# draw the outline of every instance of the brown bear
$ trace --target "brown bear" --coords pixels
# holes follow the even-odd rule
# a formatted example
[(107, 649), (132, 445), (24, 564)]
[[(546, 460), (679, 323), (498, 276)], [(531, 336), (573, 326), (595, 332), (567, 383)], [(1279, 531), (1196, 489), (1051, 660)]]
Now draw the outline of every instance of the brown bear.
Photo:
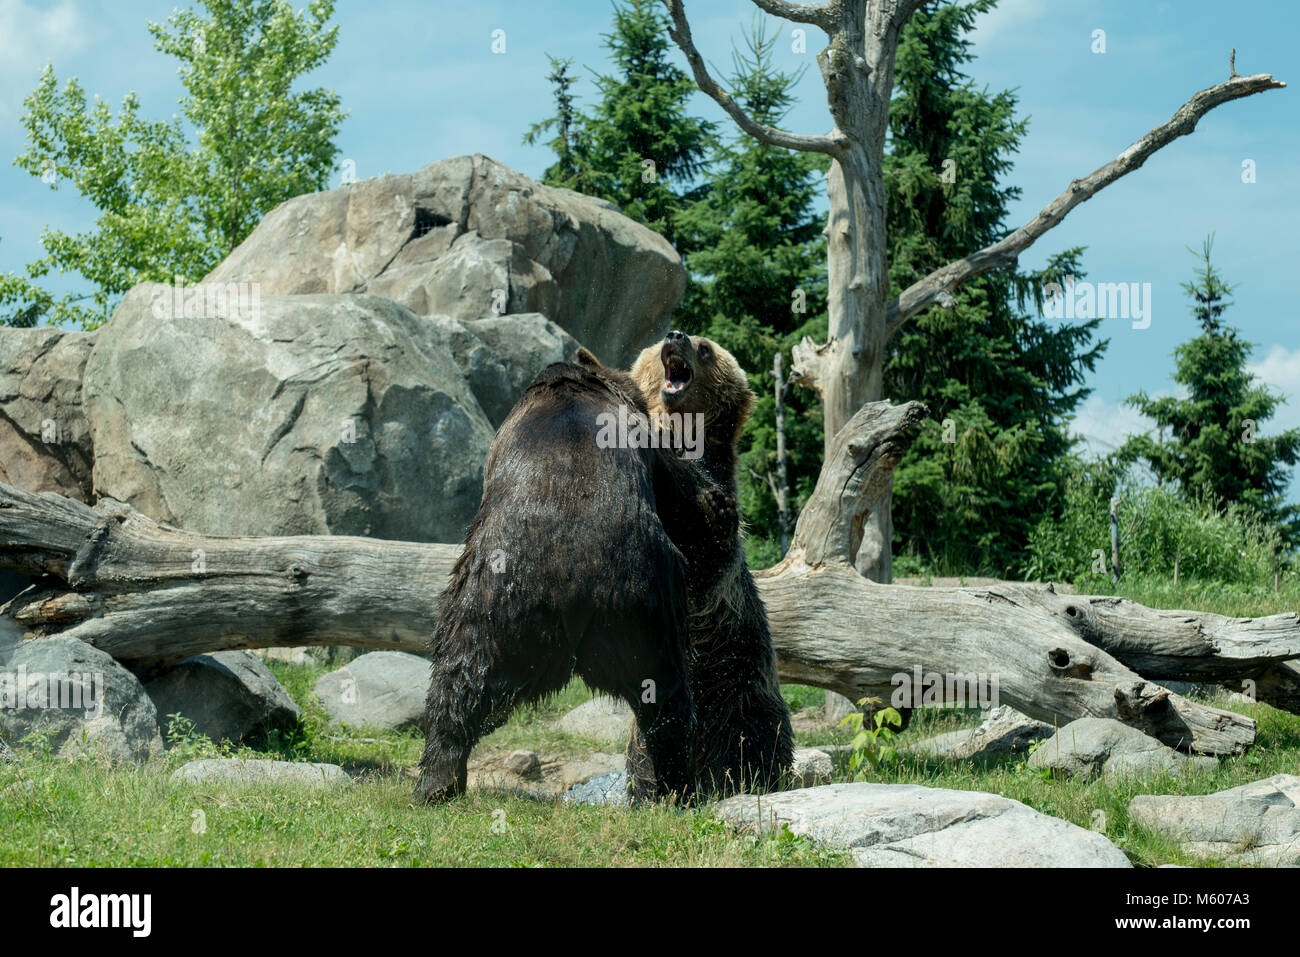
[[(724, 794), (740, 789), (776, 787), (793, 762), (793, 735), (788, 708), (780, 692), (777, 664), (765, 610), (747, 565), (739, 534), (730, 542), (723, 568), (690, 578), (688, 682), (697, 713), (696, 771), (698, 788), (705, 794)], [(754, 399), (745, 374), (731, 354), (711, 340), (671, 331), (663, 342), (645, 349), (634, 363), (632, 375), (640, 387), (652, 416), (677, 412), (676, 426), (685, 429), (692, 417), (703, 417), (703, 456), (697, 463), (734, 500), (736, 496), (736, 445)], [(635, 726), (629, 748), (629, 771), (634, 795), (653, 791), (652, 767)]]
[(485, 462), (482, 500), (444, 594), (430, 647), (432, 663), (425, 717), (427, 733), (416, 794), (429, 801), (445, 800), (465, 790), (468, 756), (479, 739), (504, 722), (518, 705), (560, 690), (576, 674), (592, 687), (627, 701), (644, 733), (644, 784), (637, 798), (690, 797), (693, 789), (692, 742), (695, 719), (686, 673), (689, 568), (698, 568), (703, 577), (723, 568), (737, 534), (736, 504), (709, 476), (672, 452), (637, 441), (609, 442), (611, 420), (644, 422), (646, 403), (628, 374), (602, 366), (584, 349), (575, 364), (555, 363), (538, 374), (499, 428)]

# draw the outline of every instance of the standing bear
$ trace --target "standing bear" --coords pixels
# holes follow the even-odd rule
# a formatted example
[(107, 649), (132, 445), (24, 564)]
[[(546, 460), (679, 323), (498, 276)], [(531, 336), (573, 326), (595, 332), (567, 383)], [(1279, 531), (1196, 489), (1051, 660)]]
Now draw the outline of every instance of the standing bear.
[[(787, 705), (781, 695), (775, 653), (764, 608), (747, 565), (739, 534), (731, 539), (722, 566), (706, 576), (691, 575), (688, 679), (698, 721), (695, 761), (698, 786), (703, 794), (725, 794), (739, 789), (774, 788), (793, 763), (793, 734)], [(710, 340), (671, 331), (663, 342), (643, 350), (631, 370), (653, 416), (684, 428), (703, 418), (703, 456), (696, 464), (736, 500), (736, 445), (754, 399), (744, 372), (730, 353)], [(634, 796), (654, 791), (651, 754), (638, 723), (629, 746), (629, 771)]]
[(638, 387), (626, 373), (603, 367), (584, 349), (575, 364), (555, 363), (538, 374), (500, 427), (485, 461), (483, 497), (442, 600), (430, 649), (433, 661), (425, 715), (427, 733), (416, 794), (430, 801), (445, 800), (465, 790), (468, 758), (478, 740), (504, 722), (518, 705), (560, 690), (576, 674), (592, 687), (627, 701), (642, 731), (644, 780), (639, 798), (691, 798), (695, 717), (687, 677), (688, 577), (724, 569), (737, 535), (736, 503), (707, 474), (670, 451), (634, 441), (609, 443), (609, 421), (644, 421), (648, 409)]

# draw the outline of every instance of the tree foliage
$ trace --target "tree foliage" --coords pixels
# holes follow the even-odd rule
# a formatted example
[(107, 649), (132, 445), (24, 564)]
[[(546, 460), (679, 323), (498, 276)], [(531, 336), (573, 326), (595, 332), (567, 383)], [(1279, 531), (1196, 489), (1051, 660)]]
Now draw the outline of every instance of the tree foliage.
[[(337, 42), (337, 27), (328, 27), (335, 0), (314, 0), (299, 14), (287, 0), (199, 0), (202, 10), (175, 10), (164, 24), (148, 23), (156, 49), (179, 61), (178, 73), (187, 94), (180, 99), (181, 115), (165, 121), (145, 118), (137, 94), (128, 92), (116, 114), (105, 100), (90, 100), (75, 76), (62, 85), (49, 65), (25, 103), (26, 150), (14, 163), (55, 187), (68, 182), (100, 212), (94, 228), (76, 235), (49, 228), (41, 235), (45, 255), (28, 266), (27, 276), (0, 276), (0, 307), (11, 306), (20, 317), (35, 310), (50, 322), (93, 326), (106, 319), (117, 299), (139, 281), (197, 281), (251, 232), (264, 214), (288, 198), (325, 187), (339, 150), (333, 141), (344, 116), (337, 93), (321, 88), (292, 92), (295, 80), (324, 63)], [(87, 290), (57, 298), (41, 287), (40, 280), (53, 272), (80, 275)]]
[[(1052, 256), (1046, 269), (1032, 275), (1004, 269), (987, 274), (957, 289), (955, 309), (931, 309), (910, 321), (890, 344), (883, 392), (896, 400), (921, 399), (929, 405), (934, 421), (917, 439), (895, 472), (893, 511), (899, 567), (1008, 575), (1022, 563), (1031, 527), (1058, 496), (1069, 449), (1067, 419), (1089, 392), (1082, 384), (1107, 344), (1094, 341), (1099, 319), (1056, 326), (1026, 314), (1025, 307), (1043, 284), (1081, 273), (1079, 248)], [(909, 19), (898, 47), (895, 94), (890, 107), (890, 147), (885, 159), (891, 288), (902, 289), (944, 264), (1003, 238), (1009, 206), (1020, 194), (1018, 187), (1003, 185), (1027, 123), (1015, 116), (1015, 94), (977, 89), (961, 70), (972, 58), (968, 36), (977, 15), (994, 7), (991, 0), (924, 8)]]
[(614, 5), (612, 30), (602, 38), (614, 71), (595, 75), (598, 98), (586, 113), (575, 107), (569, 61), (551, 57), (552, 72), (548, 77), (555, 94), (556, 114), (532, 126), (523, 138), (526, 144), (536, 144), (548, 131), (556, 134), (546, 142), (558, 159), (542, 176), (544, 184), (569, 188), (613, 202), (629, 217), (662, 234), (682, 252), (676, 218), (684, 202), (696, 199), (696, 179), (705, 172), (716, 124), (690, 115), (687, 104), (696, 87), (686, 73), (668, 60), (667, 19), (653, 0), (629, 0)]
[[(1247, 365), (1253, 345), (1241, 339), (1239, 331), (1221, 321), (1232, 290), (1211, 262), (1212, 236), (1197, 254), (1200, 260), (1199, 275), (1182, 287), (1193, 301), (1192, 313), (1200, 327), (1200, 334), (1176, 348), (1174, 380), (1188, 391), (1185, 399), (1172, 396), (1153, 398), (1141, 390), (1126, 402), (1155, 421), (1159, 431), (1157, 439), (1149, 435), (1131, 436), (1120, 452), (1127, 460), (1145, 459), (1160, 481), (1175, 483), (1189, 497), (1202, 496), (1222, 505), (1239, 505), (1275, 526), (1292, 546), (1300, 539), (1300, 511), (1283, 500), (1290, 478), (1287, 467), (1300, 458), (1300, 428), (1267, 437), (1257, 434), (1284, 399), (1253, 379)], [(1167, 429), (1169, 438), (1158, 440)]]

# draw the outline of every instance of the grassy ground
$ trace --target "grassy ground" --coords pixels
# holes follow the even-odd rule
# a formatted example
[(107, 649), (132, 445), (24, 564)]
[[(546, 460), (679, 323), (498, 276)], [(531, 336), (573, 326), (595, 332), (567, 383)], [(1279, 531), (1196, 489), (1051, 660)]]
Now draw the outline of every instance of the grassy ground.
[[(325, 667), (269, 663), (305, 713), (301, 729), (251, 749), (219, 748), (179, 727), (166, 759), (140, 768), (113, 769), (91, 761), (69, 762), (37, 754), (0, 770), (0, 865), (95, 866), (842, 866), (846, 859), (790, 835), (739, 838), (708, 814), (661, 807), (635, 810), (554, 805), (497, 792), (475, 792), (445, 808), (413, 805), (407, 769), (416, 762), (422, 741), (414, 734), (330, 726), (310, 690)], [(1248, 754), (1222, 760), (1216, 770), (1116, 781), (1053, 781), (1014, 758), (984, 766), (909, 756), (867, 779), (1000, 793), (1087, 828), (1096, 825), (1096, 810), (1105, 814), (1101, 829), (1139, 865), (1215, 863), (1186, 858), (1176, 846), (1128, 821), (1127, 804), (1135, 793), (1208, 793), (1280, 773), (1300, 773), (1300, 718), (1262, 705), (1229, 702), (1221, 695), (1215, 705), (1248, 714), (1259, 722), (1257, 745)], [(172, 786), (167, 776), (188, 759), (224, 754), (339, 763), (356, 778), (352, 786), (319, 792), (288, 787)], [(522, 711), (480, 745), (481, 754), (528, 748), (548, 757), (608, 750), (610, 746), (553, 730), (553, 721), (591, 694), (577, 681), (552, 700)], [(1230, 615), (1255, 615), (1295, 609), (1292, 598), (1211, 590), (1199, 593), (1162, 584), (1129, 590), (1128, 597), (1157, 606), (1199, 608)], [(978, 712), (932, 710), (917, 712), (900, 745), (978, 722)], [(821, 704), (823, 693), (815, 688), (788, 685), (784, 691), (794, 710)], [(846, 743), (844, 730), (798, 734), (800, 744)], [(848, 780), (847, 755), (836, 754), (836, 780)]]

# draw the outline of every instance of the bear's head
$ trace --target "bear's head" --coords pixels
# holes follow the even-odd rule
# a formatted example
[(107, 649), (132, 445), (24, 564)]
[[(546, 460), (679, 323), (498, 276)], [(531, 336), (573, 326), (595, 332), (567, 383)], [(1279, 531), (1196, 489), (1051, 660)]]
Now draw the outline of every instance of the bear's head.
[(663, 341), (642, 351), (633, 365), (631, 375), (639, 387), (651, 413), (702, 413), (704, 417), (706, 443), (734, 447), (755, 400), (745, 373), (731, 354), (712, 340), (675, 331), (669, 332)]

